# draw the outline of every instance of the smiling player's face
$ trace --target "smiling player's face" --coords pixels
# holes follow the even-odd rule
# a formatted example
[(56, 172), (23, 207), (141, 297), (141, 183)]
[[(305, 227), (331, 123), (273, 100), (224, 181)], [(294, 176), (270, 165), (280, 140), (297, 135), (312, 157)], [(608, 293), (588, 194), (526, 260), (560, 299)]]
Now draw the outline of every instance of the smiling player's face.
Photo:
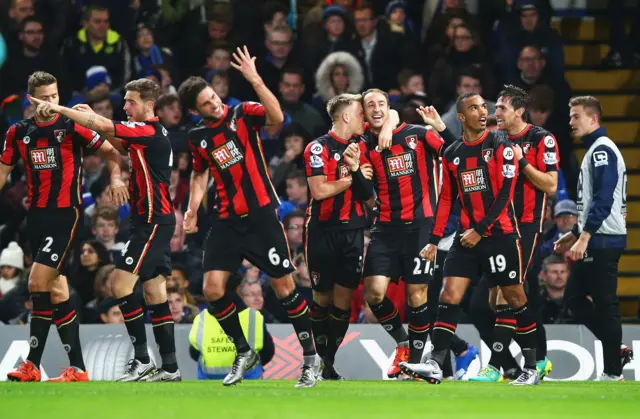
[(364, 98), (364, 106), (366, 119), (373, 129), (380, 129), (383, 125), (387, 118), (389, 113), (389, 105), (388, 101), (384, 95), (378, 92), (373, 92), (368, 94)]
[(211, 87), (208, 86), (201, 91), (197, 97), (196, 104), (196, 111), (203, 119), (210, 120), (220, 120), (224, 115), (224, 106), (220, 98)]

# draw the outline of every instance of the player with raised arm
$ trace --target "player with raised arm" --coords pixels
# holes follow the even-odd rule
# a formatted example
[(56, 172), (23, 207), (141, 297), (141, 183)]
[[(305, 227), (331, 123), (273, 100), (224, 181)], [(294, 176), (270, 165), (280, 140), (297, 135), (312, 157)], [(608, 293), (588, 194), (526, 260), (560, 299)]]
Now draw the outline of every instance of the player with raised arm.
[[(363, 101), (366, 119), (370, 125), (366, 141), (361, 143), (361, 160), (373, 166), (373, 185), (377, 196), (376, 215), (364, 268), (365, 299), (379, 322), (397, 343), (395, 358), (386, 374), (392, 379), (400, 375), (399, 363), (405, 361), (420, 362), (430, 327), (427, 311), (427, 285), (432, 276), (433, 264), (417, 255), (428, 239), (433, 220), (438, 193), (437, 164), (445, 142), (436, 134), (422, 126), (402, 124), (392, 130), (391, 142), (378, 141), (383, 128), (389, 127), (390, 108), (387, 94), (379, 89), (371, 89), (363, 93)], [(398, 311), (385, 295), (390, 279), (401, 277), (407, 285), (407, 302), (411, 309), (407, 334), (401, 323)]]
[(518, 385), (534, 385), (540, 382), (536, 367), (535, 314), (528, 308), (527, 299), (521, 282), (522, 262), (517, 223), (513, 210), (512, 203), (518, 172), (518, 163), (506, 134), (500, 131), (491, 132), (486, 129), (487, 105), (483, 98), (475, 93), (461, 94), (456, 103), (459, 118), (463, 125), (463, 137), (446, 149), (442, 158), (443, 172), (443, 184), (434, 227), (428, 244), (420, 253), (426, 260), (433, 261), (436, 255), (438, 242), (442, 239), (456, 196), (461, 204), (460, 230), (456, 236), (445, 261), (443, 289), (440, 296), (437, 318), (432, 336), (433, 351), (429, 360), (420, 364), (401, 363), (400, 368), (407, 374), (424, 379), (438, 385), (442, 379), (442, 365), (457, 327), (460, 311), (459, 305), (469, 285), (471, 279), (481, 272), (486, 275), (491, 288), (499, 287), (515, 314), (517, 328), (516, 340), (520, 344), (525, 362), (523, 373), (511, 384)]
[(304, 152), (305, 170), (312, 198), (307, 211), (304, 240), (306, 262), (312, 282), (313, 302), (310, 307), (312, 327), (318, 353), (323, 360), (322, 378), (326, 380), (341, 380), (341, 376), (334, 367), (336, 353), (348, 329), (353, 291), (358, 287), (362, 274), (364, 247), (364, 231), (367, 221), (364, 203), (370, 196), (352, 187), (352, 177), (359, 176), (372, 177), (371, 166), (361, 167), (358, 159), (347, 157), (346, 151), (350, 147), (359, 154), (358, 140), (364, 132), (363, 112), (360, 95), (342, 94), (329, 99), (326, 110), (334, 123), (328, 133), (309, 143)]
[[(154, 112), (155, 103), (160, 93), (160, 87), (149, 79), (137, 79), (126, 84), (124, 109), (129, 121), (113, 121), (96, 114), (86, 105), (79, 105), (72, 109), (32, 99), (38, 105), (37, 112), (42, 115), (59, 113), (102, 134), (122, 153), (129, 152), (131, 172), (130, 186), (131, 204), (131, 232), (115, 271), (113, 291), (124, 317), (126, 327), (134, 347), (134, 358), (130, 360), (124, 375), (117, 381), (181, 381), (175, 354), (174, 325), (166, 295), (166, 276), (171, 274), (170, 241), (175, 229), (175, 216), (169, 192), (169, 180), (174, 160), (167, 130), (162, 126)], [(133, 291), (138, 279), (143, 280), (143, 290), (155, 337), (162, 360), (162, 368), (156, 368), (148, 353), (145, 324), (145, 313), (141, 303)]]
[[(519, 165), (519, 174), (513, 199), (515, 214), (520, 235), (524, 269), (523, 278), (527, 286), (527, 296), (530, 307), (535, 313), (540, 313), (538, 301), (540, 293), (537, 275), (538, 252), (540, 245), (539, 237), (542, 231), (548, 195), (553, 195), (557, 187), (558, 154), (558, 145), (554, 135), (542, 128), (525, 122), (529, 98), (527, 92), (517, 87), (508, 85), (500, 92), (496, 108), (496, 116), (499, 129), (507, 133)], [(508, 349), (515, 330), (513, 326), (514, 314), (499, 290), (494, 288), (497, 295), (490, 294), (490, 304), (497, 314), (491, 346), (491, 358), (487, 366), (475, 377), (470, 377), (471, 381), (495, 382), (503, 379), (500, 370), (502, 357), (511, 355)], [(546, 356), (546, 333), (539, 314), (537, 315), (537, 368), (541, 379), (552, 370), (552, 365)]]
[[(8, 373), (8, 379), (14, 381), (40, 381), (41, 375), (39, 367), (52, 320), (56, 326), (61, 340), (70, 360), (70, 367), (65, 369), (62, 375), (48, 381), (88, 381), (88, 374), (85, 370), (80, 343), (77, 313), (69, 299), (69, 291), (66, 278), (62, 274), (67, 258), (77, 236), (78, 227), (82, 225), (81, 194), (82, 160), (85, 148), (96, 152), (106, 160), (111, 176), (110, 198), (120, 205), (128, 199), (127, 189), (121, 179), (118, 152), (98, 134), (62, 116), (56, 115), (39, 115), (12, 125), (7, 132), (0, 163), (0, 190), (4, 187), (8, 176), (21, 158), (25, 162), (28, 190), (27, 200), (28, 210), (27, 221), (30, 246), (34, 253), (34, 262), (29, 277), (29, 290), (33, 308), (30, 324), (30, 349), (26, 361), (21, 363), (18, 368)], [(37, 99), (55, 105), (59, 102), (57, 80), (51, 74), (39, 71), (30, 75), (28, 82), (28, 94)]]
[(245, 338), (233, 299), (224, 292), (229, 276), (241, 266), (245, 258), (272, 277), (271, 284), (285, 309), (303, 349), (304, 362), (301, 376), (295, 387), (315, 387), (322, 361), (316, 353), (307, 303), (296, 291), (291, 273), (295, 270), (285, 232), (277, 214), (279, 201), (270, 179), (267, 165), (264, 159), (259, 131), (263, 125), (268, 132), (277, 129), (284, 119), (279, 103), (271, 91), (267, 88), (255, 67), (255, 60), (245, 47), (234, 52), (232, 66), (240, 71), (256, 92), (261, 103), (245, 102), (231, 108), (224, 104), (208, 83), (200, 77), (190, 77), (179, 87), (179, 95), (185, 108), (202, 118), (202, 122), (189, 131), (189, 143), (193, 157), (193, 171), (191, 181), (189, 208), (185, 214), (184, 227), (188, 234), (197, 231), (197, 211), (207, 190), (208, 168), (213, 177), (216, 194), (212, 207), (212, 222), (204, 244), (203, 266), (204, 270), (204, 295), (210, 302), (208, 310), (218, 321), (225, 332), (234, 342), (237, 352), (233, 366), (223, 381), (224, 386), (241, 382), (245, 373), (256, 365), (258, 357)]

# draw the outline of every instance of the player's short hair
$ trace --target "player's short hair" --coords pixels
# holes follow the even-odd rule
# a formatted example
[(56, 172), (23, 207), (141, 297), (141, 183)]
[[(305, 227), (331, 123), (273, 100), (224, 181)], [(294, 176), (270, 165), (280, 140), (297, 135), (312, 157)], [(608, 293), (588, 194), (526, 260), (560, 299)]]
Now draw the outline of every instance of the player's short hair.
[(326, 108), (327, 112), (333, 122), (336, 120), (344, 110), (345, 108), (349, 106), (354, 102), (358, 102), (362, 101), (362, 96), (358, 94), (351, 94), (346, 93), (335, 96), (328, 101)]
[(109, 206), (100, 206), (96, 208), (96, 209), (92, 217), (92, 226), (94, 229), (97, 225), (98, 218), (102, 218), (106, 220), (115, 222), (117, 228), (120, 221), (118, 211), (117, 209)]
[(510, 98), (510, 102), (515, 111), (522, 108), (526, 111), (528, 110), (530, 100), (528, 93), (521, 88), (513, 85), (505, 85), (503, 89), (497, 97)]
[(146, 78), (142, 78), (128, 82), (125, 86), (125, 92), (130, 91), (139, 92), (141, 100), (145, 102), (150, 101), (156, 102), (161, 93), (161, 89), (159, 85), (154, 81)]
[(463, 113), (464, 103), (467, 99), (476, 96), (480, 96), (478, 93), (468, 92), (467, 92), (460, 94), (456, 101), (456, 109), (457, 113)]
[(280, 25), (271, 29), (267, 34), (267, 38), (270, 42), (271, 40), (273, 32), (274, 33), (282, 33), (286, 34), (289, 38), (291, 40), (293, 36), (293, 33), (290, 27), (285, 25)]
[(373, 93), (377, 93), (382, 94), (385, 98), (387, 102), (387, 105), (390, 106), (389, 97), (388, 93), (380, 89), (376, 88), (371, 88), (363, 92), (361, 96), (362, 96), (363, 106), (364, 106), (365, 99), (367, 95)]
[(28, 81), (28, 92), (30, 95), (34, 95), (37, 88), (44, 86), (48, 86), (53, 84), (57, 84), (57, 80), (52, 74), (42, 71), (36, 71), (29, 76)]
[(156, 109), (161, 109), (165, 107), (165, 106), (169, 106), (175, 103), (180, 103), (180, 99), (179, 99), (178, 95), (177, 95), (173, 93), (165, 93), (167, 94), (162, 94), (158, 99), (156, 103), (155, 102)]
[(569, 102), (569, 107), (581, 105), (583, 106), (585, 110), (591, 114), (597, 114), (599, 121), (602, 117), (602, 107), (600, 101), (596, 97), (592, 96), (577, 96), (571, 98)]
[(185, 109), (196, 109), (197, 103), (197, 97), (205, 88), (210, 87), (206, 80), (201, 77), (195, 76), (191, 76), (184, 81), (179, 87), (178, 91), (178, 95), (182, 104)]
[(84, 21), (89, 21), (93, 12), (95, 11), (102, 12), (109, 12), (109, 10), (106, 6), (99, 4), (89, 4), (85, 9), (84, 11), (83, 18)]
[(542, 267), (542, 271), (546, 273), (550, 265), (559, 264), (561, 264), (568, 265), (565, 259), (558, 255), (554, 254), (548, 256), (543, 260)]
[(552, 88), (546, 85), (542, 84), (543, 85), (538, 85), (531, 89), (529, 96), (530, 96), (530, 100), (529, 109), (533, 111), (549, 112), (553, 110), (554, 100), (554, 92)]

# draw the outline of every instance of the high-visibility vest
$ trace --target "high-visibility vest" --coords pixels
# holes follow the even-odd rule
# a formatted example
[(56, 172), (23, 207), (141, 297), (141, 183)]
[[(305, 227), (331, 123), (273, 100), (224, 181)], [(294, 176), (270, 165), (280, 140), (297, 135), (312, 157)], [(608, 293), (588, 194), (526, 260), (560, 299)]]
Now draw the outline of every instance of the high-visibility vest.
[[(200, 354), (198, 361), (198, 379), (220, 379), (230, 372), (236, 355), (236, 348), (234, 344), (228, 337), (214, 316), (204, 309), (195, 319), (189, 334), (189, 340), (192, 346), (197, 349)], [(263, 338), (264, 322), (263, 317), (257, 309), (247, 308), (238, 313), (241, 326), (248, 343), (254, 351), (259, 352), (263, 346)], [(244, 378), (260, 378), (262, 374), (262, 366), (260, 363), (256, 368), (246, 373)]]

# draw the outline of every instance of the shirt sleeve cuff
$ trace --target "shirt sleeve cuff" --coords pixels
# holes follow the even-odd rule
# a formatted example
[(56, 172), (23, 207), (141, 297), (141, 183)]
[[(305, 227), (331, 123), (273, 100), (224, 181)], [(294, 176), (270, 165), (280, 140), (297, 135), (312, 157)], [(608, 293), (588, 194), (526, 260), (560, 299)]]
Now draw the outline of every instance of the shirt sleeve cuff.
[(441, 239), (441, 237), (439, 237), (433, 234), (432, 233), (429, 240), (429, 244), (438, 245)]
[(577, 222), (572, 229), (571, 232), (574, 236), (579, 237), (580, 235), (580, 230), (579, 225)]

